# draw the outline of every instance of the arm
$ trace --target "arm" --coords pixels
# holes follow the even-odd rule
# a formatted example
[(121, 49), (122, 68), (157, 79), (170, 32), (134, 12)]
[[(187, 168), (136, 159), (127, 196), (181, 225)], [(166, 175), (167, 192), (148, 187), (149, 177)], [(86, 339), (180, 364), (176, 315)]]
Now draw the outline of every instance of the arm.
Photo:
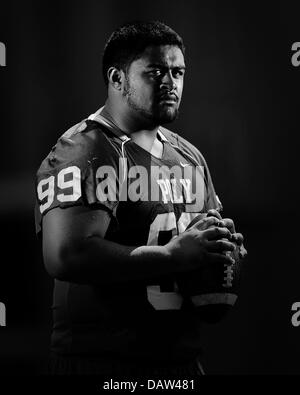
[[(100, 284), (115, 282), (146, 280), (161, 275), (192, 270), (211, 258), (224, 261), (230, 258), (218, 253), (223, 249), (233, 249), (232, 243), (214, 239), (228, 236), (229, 230), (220, 228), (213, 228), (202, 231), (196, 229), (182, 234), (164, 246), (146, 246), (136, 247), (124, 246), (104, 239), (110, 220), (110, 216), (106, 211), (99, 209), (97, 210), (82, 206), (63, 208), (55, 208), (47, 212), (43, 219), (43, 252), (45, 265), (50, 275), (63, 281), (69, 281), (77, 283)], [(217, 218), (211, 217), (209, 220), (211, 224), (217, 222)]]
[(152, 273), (159, 274), (170, 273), (173, 269), (167, 250), (163, 246), (146, 247), (137, 247), (124, 246), (104, 239), (110, 220), (110, 215), (103, 209), (94, 210), (86, 207), (75, 206), (66, 209), (56, 208), (48, 212), (43, 219), (43, 254), (46, 267), (50, 275), (58, 279), (80, 283), (95, 283), (119, 281), (138, 280), (151, 277)]

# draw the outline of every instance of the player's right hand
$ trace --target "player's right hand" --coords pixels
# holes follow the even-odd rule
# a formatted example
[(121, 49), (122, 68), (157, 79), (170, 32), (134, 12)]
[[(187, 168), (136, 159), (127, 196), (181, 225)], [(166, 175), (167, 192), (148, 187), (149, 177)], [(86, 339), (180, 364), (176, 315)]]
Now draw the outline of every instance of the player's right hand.
[(236, 248), (235, 244), (230, 241), (231, 237), (231, 233), (228, 228), (218, 226), (219, 220), (214, 217), (206, 217), (201, 219), (180, 235), (174, 238), (165, 246), (171, 258), (176, 265), (179, 271), (187, 271), (199, 268), (213, 261), (222, 264), (232, 265), (234, 261), (231, 257), (224, 254), (227, 251), (232, 251)]

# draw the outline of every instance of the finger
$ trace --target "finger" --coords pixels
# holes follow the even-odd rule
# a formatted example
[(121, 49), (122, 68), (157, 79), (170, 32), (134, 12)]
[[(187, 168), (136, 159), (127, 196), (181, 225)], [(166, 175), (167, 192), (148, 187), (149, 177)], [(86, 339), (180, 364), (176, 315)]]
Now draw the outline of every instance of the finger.
[(213, 226), (217, 226), (220, 220), (215, 217), (211, 216), (212, 217), (206, 217), (202, 219), (201, 219), (192, 226), (192, 227), (196, 227), (199, 230), (205, 230)]
[(229, 240), (231, 240), (231, 231), (226, 228), (217, 227), (213, 227), (204, 231), (204, 236), (209, 240), (213, 240), (217, 239), (226, 238)]
[(240, 233), (233, 233), (232, 236), (231, 240), (236, 243), (240, 246), (243, 244), (244, 238), (242, 234)]
[(243, 245), (239, 247), (239, 256), (242, 260), (243, 259), (247, 256), (248, 253), (244, 246)]
[(208, 211), (207, 214), (208, 217), (213, 216), (219, 219), (222, 219), (221, 215), (218, 210), (214, 209), (212, 209)]
[(211, 241), (207, 241), (205, 245), (206, 245), (207, 250), (210, 252), (220, 252), (220, 253), (228, 251), (234, 251), (236, 248), (235, 244), (232, 243), (226, 240), (215, 240)]
[(223, 223), (223, 226), (227, 227), (231, 232), (232, 233), (236, 233), (235, 228), (235, 226), (233, 220), (229, 218), (223, 218), (221, 222)]
[(230, 255), (226, 255), (218, 253), (209, 253), (211, 252), (207, 253), (207, 257), (211, 262), (216, 263), (228, 265), (231, 265), (235, 263), (235, 261)]

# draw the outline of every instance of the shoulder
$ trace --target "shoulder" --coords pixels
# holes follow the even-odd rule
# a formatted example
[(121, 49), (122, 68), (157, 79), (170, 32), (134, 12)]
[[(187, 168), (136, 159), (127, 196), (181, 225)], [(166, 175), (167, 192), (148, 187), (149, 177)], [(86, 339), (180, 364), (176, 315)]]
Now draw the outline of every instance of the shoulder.
[(163, 134), (172, 145), (176, 145), (182, 151), (190, 156), (192, 156), (195, 161), (201, 166), (203, 166), (207, 167), (207, 164), (203, 155), (199, 150), (197, 147), (196, 147), (191, 143), (180, 135), (164, 127), (160, 127), (160, 129)]
[(113, 160), (118, 158), (120, 154), (120, 142), (110, 132), (97, 122), (90, 120), (83, 120), (70, 128), (61, 136), (59, 138), (47, 156), (42, 162), (38, 170), (38, 174), (61, 168), (68, 164), (75, 164), (80, 167), (87, 166), (91, 160), (98, 160), (111, 165)]
[(104, 177), (99, 169), (111, 171), (117, 178), (120, 153), (119, 148), (120, 142), (107, 130), (96, 122), (89, 120), (85, 120), (69, 128), (59, 139), (48, 155), (43, 161), (36, 174), (36, 188), (37, 204), (36, 217), (37, 231), (41, 230), (41, 220), (42, 216), (52, 209), (58, 207), (64, 208), (73, 206), (92, 205), (96, 205), (112, 211), (116, 204), (116, 200), (114, 196), (106, 202), (102, 202), (101, 195), (99, 199), (98, 185)]
[(176, 145), (181, 152), (188, 156), (193, 158), (196, 163), (204, 169), (204, 178), (207, 190), (207, 196), (205, 205), (206, 211), (213, 208), (216, 208), (222, 211), (223, 207), (215, 191), (210, 172), (205, 159), (201, 152), (191, 143), (176, 133), (172, 132), (165, 128), (160, 128), (161, 131), (170, 143)]

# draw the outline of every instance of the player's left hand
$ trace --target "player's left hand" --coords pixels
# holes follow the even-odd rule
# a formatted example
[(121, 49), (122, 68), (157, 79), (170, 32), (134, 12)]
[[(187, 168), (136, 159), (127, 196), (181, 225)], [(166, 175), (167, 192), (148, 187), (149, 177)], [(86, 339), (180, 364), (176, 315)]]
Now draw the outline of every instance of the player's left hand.
[(213, 216), (219, 219), (219, 223), (218, 226), (221, 227), (225, 227), (230, 230), (231, 234), (231, 239), (230, 241), (234, 242), (238, 245), (239, 249), (239, 256), (241, 259), (245, 258), (247, 254), (247, 250), (245, 248), (243, 244), (244, 240), (244, 238), (242, 234), (236, 232), (234, 222), (232, 219), (228, 218), (222, 218), (222, 217), (218, 210), (212, 209), (207, 212), (207, 217)]

